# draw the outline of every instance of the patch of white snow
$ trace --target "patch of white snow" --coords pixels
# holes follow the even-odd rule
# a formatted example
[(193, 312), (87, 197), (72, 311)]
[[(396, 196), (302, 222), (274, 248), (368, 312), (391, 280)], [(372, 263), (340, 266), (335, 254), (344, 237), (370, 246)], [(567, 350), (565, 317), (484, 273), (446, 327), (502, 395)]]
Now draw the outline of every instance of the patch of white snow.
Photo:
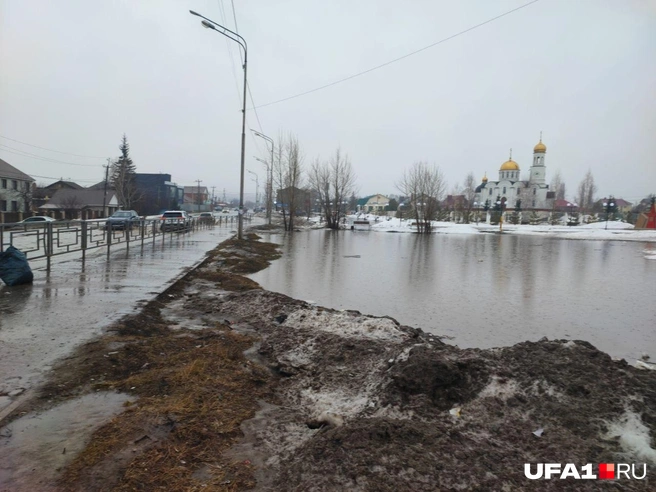
[(635, 456), (637, 458), (656, 464), (656, 450), (651, 447), (651, 440), (649, 430), (642, 421), (640, 416), (633, 412), (627, 411), (618, 421), (610, 423), (606, 438), (614, 438), (619, 437), (619, 442), (625, 452)]

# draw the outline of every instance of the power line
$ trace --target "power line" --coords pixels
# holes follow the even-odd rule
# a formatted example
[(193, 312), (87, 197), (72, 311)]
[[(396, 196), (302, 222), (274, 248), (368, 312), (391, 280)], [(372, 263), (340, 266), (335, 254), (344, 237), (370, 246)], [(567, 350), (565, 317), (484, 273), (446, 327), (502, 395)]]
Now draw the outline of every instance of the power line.
[[(30, 174), (31, 177), (35, 177), (45, 179), (50, 179), (59, 180), (63, 178), (59, 177), (53, 177)], [(92, 183), (96, 183), (98, 181), (96, 180), (75, 179), (75, 181)], [(67, 179), (72, 179), (70, 178), (69, 178)]]
[(541, 0), (533, 0), (525, 4), (496, 16), (485, 21), (419, 49), (402, 56), (360, 72), (324, 85), (301, 93), (271, 102), (256, 107), (248, 108), (254, 110), (260, 108), (266, 107), (316, 92), (339, 84), (369, 73), (392, 64), (441, 44), (504, 17), (540, 1)]
[(0, 151), (8, 152), (13, 154), (40, 160), (56, 163), (76, 166), (83, 167), (98, 167), (103, 165), (99, 164), (94, 165), (90, 164), (85, 164), (75, 163), (64, 161), (43, 157), (4, 145), (5, 144), (0, 144), (0, 147), (5, 147), (0, 149)]
[(90, 156), (76, 154), (67, 152), (59, 151), (31, 144), (14, 139), (1, 135), (0, 134), (0, 138), (2, 138), (28, 146), (61, 154), (69, 155), (77, 157), (87, 158), (91, 158), (106, 159), (106, 157)]

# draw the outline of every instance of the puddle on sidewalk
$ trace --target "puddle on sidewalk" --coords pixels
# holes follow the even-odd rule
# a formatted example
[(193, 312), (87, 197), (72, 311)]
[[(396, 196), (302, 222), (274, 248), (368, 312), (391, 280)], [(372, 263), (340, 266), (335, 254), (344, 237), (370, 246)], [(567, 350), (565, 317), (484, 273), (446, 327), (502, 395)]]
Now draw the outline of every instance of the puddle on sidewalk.
[(132, 398), (128, 395), (110, 392), (98, 392), (65, 402), (51, 409), (27, 414), (0, 429), (0, 490), (20, 491), (25, 490), (55, 490), (54, 482), (63, 468), (84, 448), (92, 433), (111, 417), (121, 412), (124, 408), (123, 404)]

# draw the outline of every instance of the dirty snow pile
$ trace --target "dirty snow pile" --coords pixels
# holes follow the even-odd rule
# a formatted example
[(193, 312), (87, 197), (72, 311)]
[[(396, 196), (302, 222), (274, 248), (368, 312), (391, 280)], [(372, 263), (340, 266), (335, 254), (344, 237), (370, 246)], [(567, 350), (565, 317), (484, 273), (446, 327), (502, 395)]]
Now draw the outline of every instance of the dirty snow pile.
[[(524, 477), (523, 463), (565, 463), (646, 462), (656, 467), (656, 371), (642, 371), (602, 353), (586, 342), (544, 340), (489, 350), (459, 349), (428, 335), (385, 318), (319, 308), (267, 291), (249, 291), (213, 301), (220, 315), (240, 319), (234, 325), (261, 335), (257, 358), (279, 376), (276, 405), (269, 405), (250, 423), (244, 426), (247, 456), (261, 456), (258, 486), (263, 490), (470, 490), (536, 490), (536, 483)], [(623, 490), (656, 490), (653, 482), (634, 481), (622, 483)], [(598, 481), (577, 481), (577, 490), (597, 490)]]
[(408, 336), (398, 329), (398, 323), (390, 318), (373, 318), (347, 312), (329, 312), (323, 309), (313, 308), (309, 309), (299, 309), (293, 312), (286, 320), (287, 325), (302, 329), (312, 329), (336, 334), (346, 338), (373, 339), (393, 341), (400, 341)]

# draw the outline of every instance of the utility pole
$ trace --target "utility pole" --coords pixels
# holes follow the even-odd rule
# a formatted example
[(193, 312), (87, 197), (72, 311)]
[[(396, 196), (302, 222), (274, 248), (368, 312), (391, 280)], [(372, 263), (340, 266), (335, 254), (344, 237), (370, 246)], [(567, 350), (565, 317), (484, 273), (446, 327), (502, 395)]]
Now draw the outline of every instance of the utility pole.
[(201, 204), (200, 187), (200, 182), (201, 184), (202, 180), (196, 180), (197, 184), (197, 196), (198, 212), (200, 213)]
[(216, 186), (213, 186), (211, 187), (212, 191), (212, 196), (211, 198), (212, 208), (213, 210), (216, 205), (215, 200), (215, 190)]
[(223, 203), (226, 203), (226, 192), (224, 187), (223, 192)]
[(103, 203), (102, 214), (104, 218), (106, 215), (106, 201), (107, 197), (108, 179), (111, 158), (107, 158), (106, 172), (105, 175), (104, 190)]

